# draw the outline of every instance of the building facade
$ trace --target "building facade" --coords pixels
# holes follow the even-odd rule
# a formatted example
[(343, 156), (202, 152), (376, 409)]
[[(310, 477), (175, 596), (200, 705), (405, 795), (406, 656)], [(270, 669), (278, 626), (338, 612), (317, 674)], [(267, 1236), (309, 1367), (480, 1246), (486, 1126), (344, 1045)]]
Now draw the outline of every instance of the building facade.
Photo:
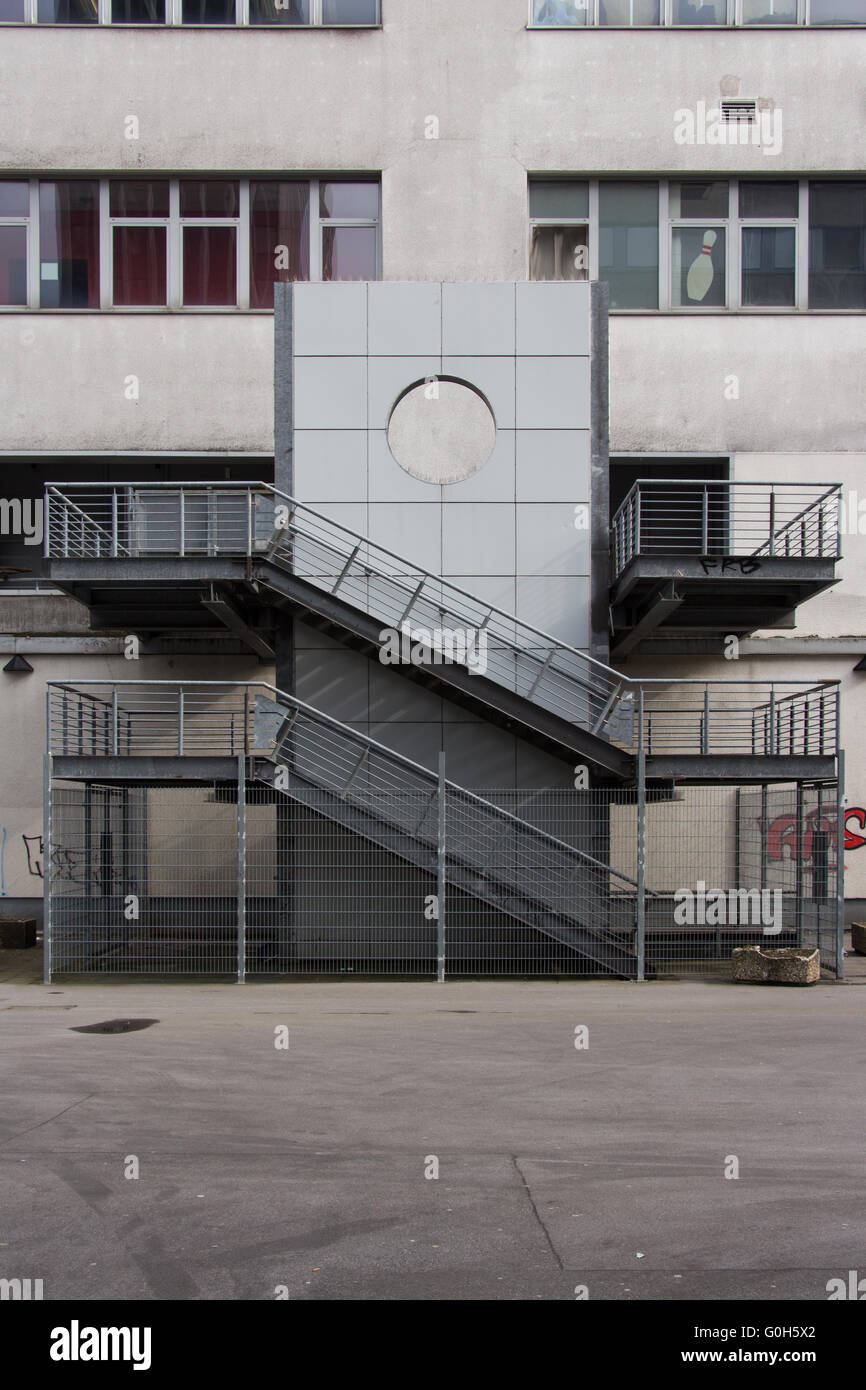
[[(44, 486), (104, 485), (273, 482), (305, 505), (634, 680), (841, 682), (847, 794), (845, 896), (852, 916), (866, 897), (866, 765), (858, 736), (864, 649), (863, 588), (866, 335), (866, 185), (861, 128), (866, 9), (860, 0), (646, 0), (480, 0), (475, 6), (342, 0), (71, 5), (6, 0), (0, 9), (4, 62), (0, 196), (0, 446), (4, 479), (2, 650), (34, 667), (2, 673), (4, 892), (11, 907), (32, 909), (42, 896), (44, 693), (49, 681), (268, 681), (432, 769), (443, 746), (449, 775), (469, 789), (572, 789), (580, 750), (570, 760), (475, 710), (457, 718), (437, 690), (411, 719), (376, 660), (298, 617), (248, 625), (215, 589), (211, 608), (165, 620), (166, 593), (142, 584), (133, 608), (113, 606), (111, 585), (64, 580), (41, 555)], [(443, 390), (467, 382), (489, 398), (496, 388), (424, 334), (457, 286), (478, 305), (461, 312), (496, 335), (501, 294), (551, 289), (550, 305), (589, 303), (583, 280), (606, 285), (610, 412), (602, 406), (594, 429), (570, 415), (571, 381), (549, 378), (544, 417), (526, 425), (526, 440), (497, 484), (498, 458), (456, 483), (393, 468), (389, 425), (404, 387), (438, 379)], [(303, 305), (307, 282), (319, 289), (310, 306), (371, 292), (394, 337), (381, 358), (410, 357), (363, 424), (364, 467), (354, 465), (344, 389), (332, 390), (334, 423), (284, 416), (285, 372), (308, 369), (321, 385), (320, 356), (280, 337), (280, 303)], [(564, 443), (575, 473), (567, 486), (531, 431), (586, 434)], [(788, 860), (804, 857), (803, 824), (794, 836), (763, 808), (762, 831)], [(699, 877), (701, 836), (713, 836), (706, 807), (686, 878)], [(580, 394), (581, 353), (571, 351), (574, 397)]]

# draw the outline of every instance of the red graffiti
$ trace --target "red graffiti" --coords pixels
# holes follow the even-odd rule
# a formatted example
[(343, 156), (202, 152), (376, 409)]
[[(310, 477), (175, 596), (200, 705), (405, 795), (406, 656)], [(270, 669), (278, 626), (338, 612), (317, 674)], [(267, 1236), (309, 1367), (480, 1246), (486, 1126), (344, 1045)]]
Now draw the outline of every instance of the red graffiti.
[[(778, 816), (769, 826), (767, 840), (767, 855), (769, 860), (776, 861), (783, 859), (787, 848), (788, 856), (795, 861), (798, 857), (797, 832), (797, 819), (794, 814)], [(805, 817), (802, 840), (803, 859), (807, 861), (811, 859), (815, 830), (826, 832), (831, 850), (835, 851), (836, 839), (836, 822), (825, 816), (819, 817), (818, 811), (814, 810)], [(866, 836), (852, 829), (853, 824), (859, 826), (860, 831), (866, 830), (866, 810), (858, 806), (845, 810), (844, 823), (844, 851), (854, 850), (866, 844)]]

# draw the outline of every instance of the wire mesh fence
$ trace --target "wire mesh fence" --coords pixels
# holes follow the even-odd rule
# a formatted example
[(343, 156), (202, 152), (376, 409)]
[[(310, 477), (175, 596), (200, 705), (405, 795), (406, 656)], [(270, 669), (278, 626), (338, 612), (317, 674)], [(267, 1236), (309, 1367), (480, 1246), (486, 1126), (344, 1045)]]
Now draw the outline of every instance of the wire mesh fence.
[(236, 780), (190, 785), (104, 785), (57, 781), (50, 788), (48, 862), (48, 968), (53, 975), (87, 973), (254, 977), (359, 975), (382, 976), (617, 977), (725, 972), (736, 946), (818, 945), (826, 969), (839, 968), (835, 785), (758, 787), (693, 786), (646, 789), (641, 863), (641, 803), (636, 789), (492, 790), (473, 796), (450, 783), (397, 791), (356, 781), (350, 791), (313, 788), (297, 776), (284, 790), (265, 781), (253, 759)]

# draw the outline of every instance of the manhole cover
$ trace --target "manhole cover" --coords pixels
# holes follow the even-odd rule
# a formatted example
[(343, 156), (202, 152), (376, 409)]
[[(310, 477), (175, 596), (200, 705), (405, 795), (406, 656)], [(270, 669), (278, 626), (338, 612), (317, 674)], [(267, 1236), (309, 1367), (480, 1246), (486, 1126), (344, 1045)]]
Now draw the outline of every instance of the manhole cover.
[(114, 1019), (95, 1024), (75, 1027), (70, 1030), (86, 1033), (115, 1034), (136, 1031), (150, 1027), (160, 1020), (146, 1019)]

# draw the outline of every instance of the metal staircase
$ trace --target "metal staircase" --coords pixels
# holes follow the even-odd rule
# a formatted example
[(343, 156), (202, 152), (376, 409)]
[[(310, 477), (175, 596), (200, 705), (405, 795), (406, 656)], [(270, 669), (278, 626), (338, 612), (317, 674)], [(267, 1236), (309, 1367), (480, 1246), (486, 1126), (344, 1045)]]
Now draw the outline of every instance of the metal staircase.
[(225, 483), (94, 485), (49, 485), (46, 491), (46, 559), (50, 579), (90, 605), (92, 626), (138, 632), (194, 627), (220, 620), (264, 656), (266, 625), (283, 609), (379, 660), (390, 642), (398, 671), (571, 762), (586, 762), (596, 783), (633, 784), (641, 756), (647, 778), (736, 781), (834, 777), (838, 736), (838, 683), (671, 680), (634, 680), (443, 579), (269, 486)]
[[(587, 973), (636, 978), (636, 882), (576, 846), (571, 845), (268, 685), (242, 686), (216, 682), (98, 682), (52, 683), (49, 694), (49, 744), (55, 781), (83, 781), (101, 786), (204, 782), (225, 786), (238, 776), (239, 761), (250, 782), (333, 823), (404, 862), (437, 876), (446, 891), (460, 893), (495, 910), (502, 927), (528, 928), (563, 947), (584, 962)], [(65, 847), (48, 845), (45, 858), (51, 863)]]

